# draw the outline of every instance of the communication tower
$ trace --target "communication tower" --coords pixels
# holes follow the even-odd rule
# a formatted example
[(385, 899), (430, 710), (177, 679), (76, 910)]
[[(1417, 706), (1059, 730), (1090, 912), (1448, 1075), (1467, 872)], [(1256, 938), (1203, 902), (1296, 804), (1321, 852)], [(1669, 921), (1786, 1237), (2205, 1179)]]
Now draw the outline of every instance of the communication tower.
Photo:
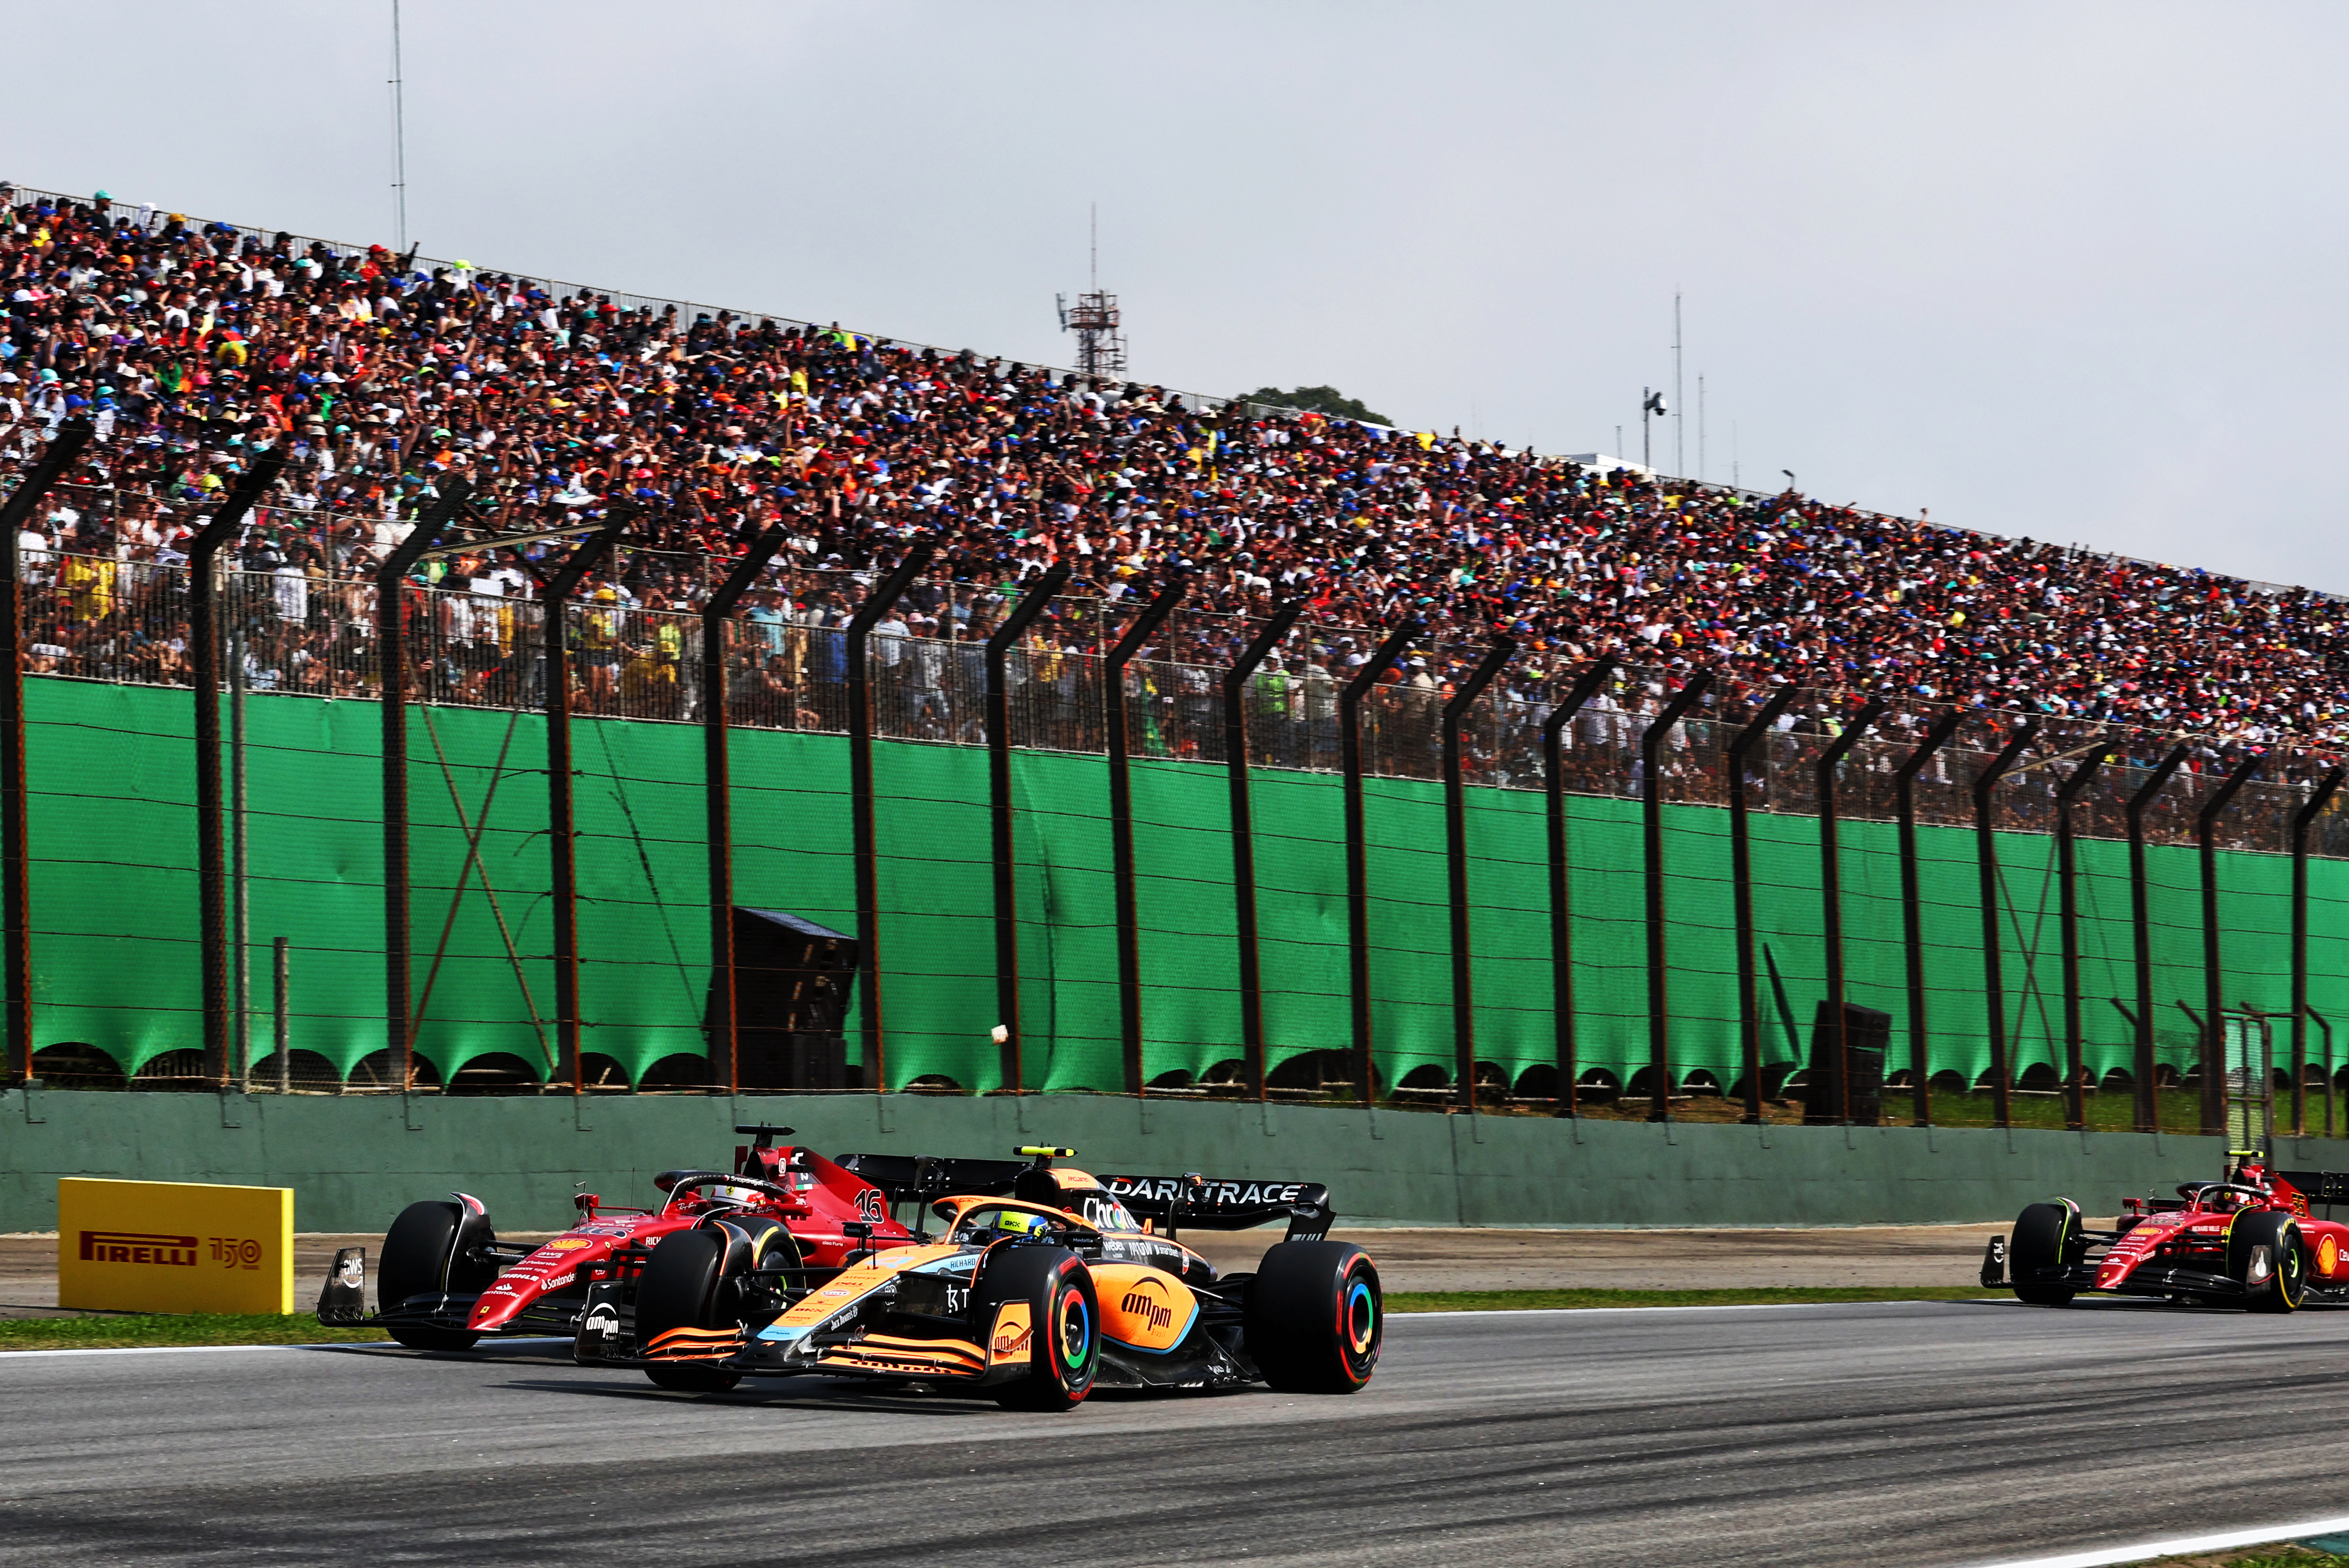
[(1097, 206), (1089, 218), (1091, 264), (1088, 291), (1078, 296), (1072, 307), (1061, 295), (1055, 297), (1062, 330), (1075, 332), (1078, 341), (1076, 367), (1080, 373), (1094, 380), (1122, 379), (1127, 366), (1126, 343), (1121, 330), (1121, 314), (1116, 296), (1099, 290)]

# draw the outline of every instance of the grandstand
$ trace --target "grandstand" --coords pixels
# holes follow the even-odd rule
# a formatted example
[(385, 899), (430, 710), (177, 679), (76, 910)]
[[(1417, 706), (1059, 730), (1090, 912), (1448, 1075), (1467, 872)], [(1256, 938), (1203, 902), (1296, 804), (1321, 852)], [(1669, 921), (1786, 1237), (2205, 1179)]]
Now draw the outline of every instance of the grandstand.
[[(1028, 1087), (1120, 1087), (1100, 815), (1069, 760), (1110, 749), (1107, 654), (1144, 603), (1178, 580), (1188, 594), (1124, 676), (1132, 755), (1169, 764), (1227, 762), (1222, 674), (1288, 606), (1298, 613), (1247, 688), (1247, 760), (1297, 777), (1259, 793), (1275, 1044), (1262, 1065), (1345, 1049), (1346, 938), (1328, 929), (1342, 692), (1397, 628), (1419, 628), (1364, 703), (1361, 763), (1402, 822), (1381, 850), (1381, 1083), (1458, 1086), (1440, 931), (1442, 714), (1496, 638), (1515, 649), (1464, 728), (1461, 774), (1491, 789), (1472, 1075), (1526, 1099), (1558, 1097), (1547, 938), (1503, 928), (1544, 902), (1538, 791), (1578, 795), (1586, 1065), (1596, 1085), (1635, 1088), (1648, 1051), (1634, 800), (1687, 811), (1742, 798), (1778, 845), (1761, 915), (1774, 975), (1816, 993), (1828, 965), (1800, 854), (1819, 812), (1819, 758), (1847, 753), (1837, 809), (1853, 834), (1853, 986), (1901, 992), (1895, 784), (1902, 761), (1939, 732), (1911, 802), (1929, 840), (1977, 826), (1981, 773), (2027, 719), (2037, 750), (2000, 788), (2000, 826), (2027, 837), (2066, 821), (2113, 886), (2131, 797), (2147, 844), (2181, 855), (2220, 799), (2217, 847), (2349, 857), (2338, 812), (2301, 820), (2349, 728), (2349, 620), (2332, 597), (1822, 504), (1578, 464), (1487, 443), (1182, 394), (758, 314), (584, 287), (4, 187), (0, 464), (20, 476), (69, 419), (98, 434), (23, 534), (28, 673), (113, 687), (105, 717), (67, 680), (43, 684), (35, 716), (70, 757), (177, 743), (168, 690), (190, 685), (187, 546), (262, 446), (287, 461), (225, 558), (233, 681), (262, 698), (378, 696), (377, 566), (453, 480), (473, 488), (463, 536), (487, 542), (419, 566), (412, 587), (413, 695), (442, 713), (419, 760), (442, 770), (453, 815), (436, 823), (443, 1015), (420, 1017), (419, 1048), (450, 1085), (485, 1055), (522, 1056), (522, 1078), (569, 1075), (548, 1055), (542, 932), (465, 893), (515, 863), (538, 827), (488, 820), (495, 780), (545, 764), (510, 718), (545, 701), (541, 577), (575, 533), (627, 508), (626, 535), (567, 613), (582, 715), (632, 722), (596, 727), (613, 803), (589, 988), (613, 1083), (691, 1082), (707, 942), (692, 934), (691, 749), (658, 729), (704, 713), (701, 606), (756, 538), (781, 538), (722, 650), (730, 722), (764, 737), (736, 785), (805, 830), (741, 847), (815, 918), (854, 925), (833, 813), (847, 785), (775, 784), (833, 772), (850, 712), (850, 618), (917, 541), (935, 554), (872, 637), (874, 734), (949, 748), (988, 741), (982, 645), (1027, 590), (1057, 567), (1068, 579), (1013, 650), (1009, 742), (1021, 750), (1023, 913), (1049, 1062)], [(988, 905), (982, 778), (967, 757), (900, 755), (890, 912), (929, 941), (892, 998), (890, 1085), (1002, 1084), (967, 993), (994, 969), (956, 918)], [(1226, 1079), (1237, 1036), (1215, 955), (1228, 950), (1228, 880), (1164, 868), (1195, 857), (1221, 806), (1172, 766), (1157, 800), (1152, 1073), (1162, 1091)], [(2062, 1062), (2044, 879), (2008, 922), (2019, 1006), (2013, 1059), (1958, 998), (1980, 993), (1971, 847), (1950, 836), (1941, 881), (1933, 1066), (1966, 1084)], [(341, 777), (347, 815), (374, 810), (358, 720), (299, 716), (255, 699), (264, 812), (282, 815), (281, 928), (325, 919), (311, 889), (368, 878), (358, 836), (335, 848), (305, 782)], [(129, 1073), (188, 1047), (183, 976), (129, 1002), (104, 981), (137, 946), (88, 921), (41, 926), (51, 1060), (104, 1053)], [(1723, 872), (1670, 871), (1684, 1041), (1655, 1093), (1736, 1089), (1754, 1004), (1734, 992)], [(184, 898), (185, 862), (125, 858), (109, 894), (52, 865), (39, 907), (136, 910)], [(382, 1032), (347, 978), (293, 1032), (338, 1083), (381, 1048)], [(2165, 992), (2204, 998), (2189, 875), (2161, 923)], [(2091, 910), (2091, 997), (2131, 994), (2127, 920)], [(51, 773), (48, 808), (76, 843), (107, 839), (111, 799)], [(2096, 1077), (2138, 1071), (2136, 1035), (2100, 1006), (2083, 1060)], [(2288, 981), (2266, 916), (2229, 937), (2228, 971)], [(364, 967), (363, 898), (328, 919), (316, 962)], [(1603, 659), (1612, 664), (1563, 727), (1555, 782), (1543, 744), (1568, 690)], [(2089, 753), (2113, 760), (2075, 805), (2056, 786)], [(1702, 697), (1647, 745), (1665, 706), (1702, 673)], [(2198, 1046), (2168, 1025), (2166, 1065), (2190, 1073)], [(1743, 764), (1727, 747), (1783, 691)], [(2045, 838), (2013, 849), (2016, 878), (2038, 876)], [(1675, 815), (1702, 842), (1723, 813)], [(546, 892), (523, 875), (507, 891), (533, 909)]]

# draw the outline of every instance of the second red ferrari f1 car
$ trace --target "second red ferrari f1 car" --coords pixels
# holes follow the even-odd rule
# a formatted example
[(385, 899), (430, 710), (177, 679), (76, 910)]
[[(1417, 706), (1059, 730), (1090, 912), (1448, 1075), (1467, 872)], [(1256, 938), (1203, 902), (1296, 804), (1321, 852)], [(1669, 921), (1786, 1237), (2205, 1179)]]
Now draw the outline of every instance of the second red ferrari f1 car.
[[(717, 1238), (673, 1237), (656, 1251), (639, 1279), (593, 1287), (580, 1334), (580, 1360), (636, 1360), (665, 1386), (727, 1389), (743, 1378), (817, 1376), (969, 1386), (1012, 1407), (1065, 1411), (1097, 1388), (1214, 1388), (1262, 1380), (1281, 1390), (1350, 1394), (1368, 1382), (1381, 1353), (1383, 1309), (1376, 1264), (1360, 1247), (1326, 1239), (1332, 1216), (1324, 1189), (1314, 1183), (1215, 1181), (1201, 1178), (1098, 1177), (1051, 1163), (1070, 1149), (1021, 1148), (1030, 1163), (845, 1156), (837, 1163), (922, 1214), (911, 1244), (870, 1253), (812, 1289)], [(1223, 1274), (1176, 1239), (1179, 1227), (1238, 1229), (1286, 1219), (1288, 1231), (1251, 1272)]]
[(2311, 1203), (2349, 1202), (2349, 1177), (2339, 1173), (2272, 1170), (2257, 1151), (2233, 1151), (2220, 1180), (2180, 1184), (2177, 1199), (2125, 1199), (2127, 1210), (2110, 1231), (2087, 1227), (2078, 1204), (2065, 1198), (2025, 1208), (2007, 1238), (1992, 1238), (1986, 1252), (1981, 1281), (1985, 1287), (2010, 1286), (2024, 1303), (2059, 1307), (2084, 1292), (2164, 1298), (2183, 1303), (2238, 1306), (2286, 1314), (2312, 1303), (2349, 1303), (2349, 1225), (2312, 1215)]

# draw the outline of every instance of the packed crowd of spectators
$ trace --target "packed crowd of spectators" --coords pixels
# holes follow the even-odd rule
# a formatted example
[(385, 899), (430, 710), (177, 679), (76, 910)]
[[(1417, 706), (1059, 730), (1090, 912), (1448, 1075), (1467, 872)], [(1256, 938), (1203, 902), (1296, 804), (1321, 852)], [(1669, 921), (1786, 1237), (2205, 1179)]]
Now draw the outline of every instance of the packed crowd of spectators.
[[(363, 577), (450, 477), (465, 476), (484, 498), (482, 537), (571, 526), (624, 500), (641, 510), (588, 602), (630, 611), (688, 610), (761, 529), (787, 535), (772, 582), (747, 600), (752, 625), (838, 627), (858, 589), (917, 537), (936, 541), (936, 587), (912, 600), (893, 636), (973, 639), (1000, 612), (1004, 587), (1066, 564), (1081, 615), (1046, 624), (1096, 649), (1127, 608), (1179, 572), (1192, 582), (1187, 637), (1204, 648), (1287, 600), (1304, 600), (1318, 641), (1292, 672), (1302, 691), (1359, 662), (1381, 629), (1416, 617), (1436, 640), (1468, 648), (1506, 630), (1523, 649), (1507, 680), (1527, 691), (1602, 653), (1664, 671), (1718, 666), (1741, 678), (2272, 743), (2336, 745), (2349, 728), (2349, 612), (2333, 597), (1836, 507), (1794, 493), (1764, 496), (1577, 464), (1487, 442), (1195, 398), (785, 321), (615, 298), (475, 267), (240, 230), (105, 200), (70, 201), (0, 189), (0, 467), (19, 473), (64, 420), (90, 419), (98, 439), (23, 545), (56, 569), (68, 607), (76, 574), (180, 560), (196, 522), (264, 443), (289, 452), (275, 495), (239, 545), (237, 565), (282, 576), (329, 641), (369, 611), (334, 585)], [(524, 598), (550, 544), (464, 555), (429, 567), (433, 581)], [(792, 710), (807, 657), (773, 632), (743, 694)], [(499, 680), (513, 628), (489, 615), (475, 678)], [(676, 682), (676, 649), (638, 654), (640, 680)], [(590, 681), (626, 679), (626, 655), (587, 659)]]

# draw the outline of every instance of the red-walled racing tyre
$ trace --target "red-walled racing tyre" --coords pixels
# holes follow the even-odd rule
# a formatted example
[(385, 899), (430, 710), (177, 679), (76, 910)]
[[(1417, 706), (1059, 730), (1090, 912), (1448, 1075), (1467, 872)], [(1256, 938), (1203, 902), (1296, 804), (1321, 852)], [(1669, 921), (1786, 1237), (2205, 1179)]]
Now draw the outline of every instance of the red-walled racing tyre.
[(1280, 1242), (1267, 1251), (1250, 1286), (1246, 1310), (1245, 1344), (1268, 1386), (1284, 1392), (1351, 1394), (1369, 1382), (1382, 1344), (1382, 1300), (1376, 1266), (1366, 1252), (1353, 1244), (1326, 1240)]

